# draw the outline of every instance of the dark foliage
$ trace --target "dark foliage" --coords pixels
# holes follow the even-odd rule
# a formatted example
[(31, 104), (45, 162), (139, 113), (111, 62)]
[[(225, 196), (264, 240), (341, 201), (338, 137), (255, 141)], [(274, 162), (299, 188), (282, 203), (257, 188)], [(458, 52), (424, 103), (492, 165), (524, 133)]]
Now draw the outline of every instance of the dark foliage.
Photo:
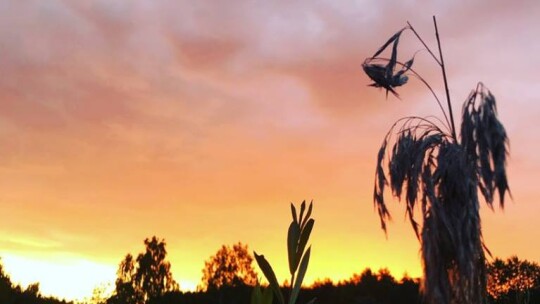
[(116, 286), (114, 294), (107, 301), (108, 304), (133, 304), (148, 303), (153, 300), (161, 297), (167, 292), (178, 290), (179, 287), (172, 277), (170, 269), (170, 264), (166, 259), (167, 252), (165, 248), (166, 244), (164, 240), (159, 240), (155, 236), (150, 239), (145, 239), (145, 252), (138, 255), (136, 261), (131, 254), (127, 254), (123, 261), (121, 262), (117, 273), (118, 277), (115, 284)]
[(419, 290), (419, 282), (406, 277), (399, 282), (386, 270), (382, 269), (377, 273), (373, 273), (370, 269), (366, 269), (360, 275), (356, 274), (346, 281), (334, 285), (331, 281), (327, 281), (322, 284), (314, 284), (313, 287), (303, 290), (299, 303), (305, 303), (308, 299), (317, 298), (316, 303), (325, 304), (337, 303), (366, 304), (391, 304), (395, 303), (412, 304), (420, 303)]
[(203, 270), (202, 285), (203, 289), (212, 291), (220, 289), (224, 287), (253, 286), (257, 284), (257, 275), (252, 265), (254, 259), (249, 252), (248, 247), (239, 242), (231, 247), (223, 245), (218, 251), (205, 262), (205, 266)]
[(519, 260), (515, 255), (506, 260), (496, 259), (492, 262), (488, 264), (488, 292), (493, 303), (498, 304), (517, 304), (540, 303), (540, 265), (534, 262), (530, 262), (526, 260)]
[(174, 292), (169, 292), (159, 298), (154, 299), (148, 303), (151, 304), (224, 304), (231, 304), (248, 303), (250, 302), (251, 292), (253, 288), (252, 286), (242, 285), (244, 286), (231, 287), (227, 286), (217, 289), (207, 291), (187, 292), (176, 291)]
[[(417, 304), (421, 303), (419, 295), (419, 281), (408, 278), (404, 278), (398, 282), (385, 270), (381, 270), (377, 273), (373, 273), (371, 270), (367, 269), (359, 275), (355, 275), (346, 281), (335, 284), (328, 280), (322, 283), (317, 283), (309, 288), (303, 288), (299, 294), (298, 303), (306, 303), (310, 300), (316, 297), (317, 299), (315, 303), (322, 304)], [(252, 287), (246, 286), (240, 286), (236, 287), (223, 287), (219, 289), (209, 291), (189, 292), (185, 293), (177, 291), (167, 293), (160, 298), (156, 298), (149, 302), (153, 304), (234, 304), (249, 303)], [(287, 298), (291, 289), (282, 286), (281, 290)], [(273, 300), (277, 303), (277, 299)]]

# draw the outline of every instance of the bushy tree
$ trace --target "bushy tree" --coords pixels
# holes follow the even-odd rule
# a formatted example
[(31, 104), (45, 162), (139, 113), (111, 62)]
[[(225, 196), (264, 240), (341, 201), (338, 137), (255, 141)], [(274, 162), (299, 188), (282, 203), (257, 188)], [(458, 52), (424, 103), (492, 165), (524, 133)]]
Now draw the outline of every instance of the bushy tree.
[(152, 239), (145, 239), (144, 243), (146, 249), (144, 253), (140, 253), (135, 260), (131, 254), (127, 254), (120, 264), (117, 273), (116, 287), (113, 295), (107, 302), (111, 304), (121, 303), (126, 304), (135, 304), (146, 303), (151, 300), (163, 296), (166, 292), (178, 290), (179, 286), (174, 280), (170, 268), (170, 263), (166, 259), (167, 252), (165, 248), (166, 244), (164, 240), (160, 240), (154, 236)]
[(253, 259), (248, 250), (248, 246), (239, 242), (231, 247), (223, 245), (218, 251), (205, 262), (205, 266), (203, 270), (203, 276), (201, 280), (202, 288), (208, 290), (216, 290), (222, 287), (235, 287), (243, 285), (248, 285), (253, 286), (257, 284), (257, 275), (252, 265)]
[(139, 254), (137, 258), (138, 267), (134, 277), (134, 281), (139, 288), (144, 291), (144, 299), (155, 298), (161, 296), (166, 292), (176, 290), (178, 289), (178, 285), (172, 277), (170, 262), (165, 260), (167, 252), (165, 247), (166, 245), (164, 240), (158, 240), (155, 236), (151, 240), (147, 239), (145, 241), (146, 250), (144, 254)]
[(488, 264), (488, 292), (497, 302), (504, 303), (530, 303), (530, 293), (531, 291), (540, 289), (540, 267), (537, 263), (524, 260), (519, 260), (517, 256), (513, 256), (504, 260), (498, 258)]

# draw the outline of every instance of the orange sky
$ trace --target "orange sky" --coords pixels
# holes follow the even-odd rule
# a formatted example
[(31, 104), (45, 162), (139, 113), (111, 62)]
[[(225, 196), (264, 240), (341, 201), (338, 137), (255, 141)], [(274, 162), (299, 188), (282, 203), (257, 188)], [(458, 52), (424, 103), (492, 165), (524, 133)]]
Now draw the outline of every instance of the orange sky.
[[(540, 63), (540, 4), (534, 1), (479, 1), (472, 4), (467, 1), (402, 1), (391, 5), (381, 1), (239, 1), (216, 4), (204, 1), (32, 1), (0, 1), (0, 205), (3, 217), (0, 226), (0, 256), (15, 282), (41, 281), (42, 292), (72, 298), (90, 294), (94, 286), (113, 279), (117, 264), (127, 252), (142, 252), (144, 238), (154, 235), (165, 238), (175, 276), (186, 289), (199, 283), (205, 260), (223, 245), (241, 241), (265, 255), (276, 267), (280, 281), (287, 277), (285, 234), (290, 220), (288, 203), (314, 199), (314, 224), (312, 258), (306, 281), (327, 277), (338, 280), (369, 267), (389, 267), (394, 274), (420, 275), (418, 245), (398, 203), (392, 204), (394, 219), (386, 241), (373, 208), (371, 197), (376, 150), (388, 128), (399, 116), (439, 114), (435, 103), (416, 80), (400, 91), (402, 99), (385, 98), (383, 92), (366, 86), (369, 82), (359, 66), (392, 34), (410, 20), (430, 45), (434, 45), (431, 15), (437, 14), (456, 112), (477, 81), (483, 81), (498, 98), (500, 116), (511, 139), (511, 157), (508, 170), (514, 202), (509, 202), (504, 212), (482, 210), (485, 239), (494, 255), (504, 257), (515, 254), (524, 259), (540, 260), (540, 235), (538, 182), (540, 178), (539, 133), (540, 93), (536, 88)], [(436, 86), (442, 82), (427, 52), (419, 52), (415, 65)], [(407, 32), (400, 42), (409, 54), (423, 47)]]

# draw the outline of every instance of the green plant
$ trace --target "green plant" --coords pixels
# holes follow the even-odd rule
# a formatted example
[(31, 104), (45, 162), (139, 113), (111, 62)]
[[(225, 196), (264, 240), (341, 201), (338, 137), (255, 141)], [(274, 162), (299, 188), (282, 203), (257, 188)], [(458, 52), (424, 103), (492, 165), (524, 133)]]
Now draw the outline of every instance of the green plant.
[[(498, 192), (500, 205), (504, 206), (505, 195), (509, 189), (506, 174), (506, 162), (508, 140), (505, 129), (498, 118), (495, 96), (480, 83), (473, 90), (463, 105), (460, 137), (458, 138), (454, 120), (445, 66), (435, 17), (433, 17), (439, 57), (432, 52), (410, 23), (391, 37), (372, 57), (367, 58), (363, 65), (364, 72), (373, 80), (371, 86), (383, 88), (397, 96), (396, 88), (407, 83), (409, 75), (416, 76), (431, 92), (442, 112), (444, 120), (432, 116), (426, 117), (411, 116), (398, 120), (391, 128), (385, 137), (378, 153), (375, 177), (374, 202), (381, 220), (382, 229), (386, 232), (386, 223), (391, 217), (384, 200), (385, 187), (389, 185), (394, 196), (401, 198), (405, 193), (406, 214), (421, 244), (424, 273), (423, 290), (427, 302), (440, 304), (455, 303), (465, 304), (482, 303), (486, 296), (486, 267), (479, 211), (479, 191), (488, 205), (492, 209), (496, 190)], [(447, 112), (432, 87), (412, 68), (414, 57), (404, 63), (398, 61), (398, 45), (401, 34), (410, 29), (420, 41), (439, 66), (442, 72), (447, 104)], [(390, 59), (380, 56), (391, 44), (392, 48)], [(416, 209), (421, 209), (421, 227), (415, 216)], [(392, 150), (387, 151), (392, 142)], [(385, 171), (385, 161), (388, 165)]]
[(273, 300), (273, 292), (271, 288), (267, 288), (263, 290), (261, 289), (260, 285), (257, 284), (254, 288), (251, 295), (251, 304), (272, 304)]
[[(289, 227), (287, 237), (287, 243), (289, 267), (291, 278), (291, 290), (288, 304), (296, 304), (300, 290), (308, 265), (311, 251), (311, 247), (305, 250), (312, 230), (314, 225), (314, 219), (311, 218), (312, 208), (312, 202), (310, 203), (306, 213), (306, 204), (304, 200), (301, 205), (299, 217), (297, 213), (295, 206), (291, 204), (292, 221)], [(254, 252), (255, 258), (264, 275), (269, 282), (269, 287), (277, 298), (280, 304), (286, 304), (275, 274), (271, 266), (264, 256)], [(314, 303), (314, 299), (307, 303)]]

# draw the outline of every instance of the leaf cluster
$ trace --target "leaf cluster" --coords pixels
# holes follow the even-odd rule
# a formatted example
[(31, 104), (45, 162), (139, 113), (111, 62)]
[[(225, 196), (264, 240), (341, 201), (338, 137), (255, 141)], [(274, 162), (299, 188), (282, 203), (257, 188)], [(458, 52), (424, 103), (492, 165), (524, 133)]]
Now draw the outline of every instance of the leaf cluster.
[[(306, 248), (310, 235), (314, 225), (314, 219), (311, 218), (312, 208), (312, 201), (306, 211), (306, 204), (304, 200), (302, 201), (299, 215), (295, 207), (291, 202), (292, 223), (289, 226), (287, 237), (287, 242), (289, 269), (291, 276), (291, 291), (288, 304), (295, 304), (297, 300), (300, 290), (309, 262), (311, 251), (311, 247)], [(264, 275), (269, 282), (270, 288), (274, 293), (280, 304), (285, 304), (285, 300), (280, 288), (277, 278), (270, 264), (263, 255), (259, 255), (254, 251), (255, 258)], [(316, 300), (314, 299), (307, 303), (310, 304)]]

